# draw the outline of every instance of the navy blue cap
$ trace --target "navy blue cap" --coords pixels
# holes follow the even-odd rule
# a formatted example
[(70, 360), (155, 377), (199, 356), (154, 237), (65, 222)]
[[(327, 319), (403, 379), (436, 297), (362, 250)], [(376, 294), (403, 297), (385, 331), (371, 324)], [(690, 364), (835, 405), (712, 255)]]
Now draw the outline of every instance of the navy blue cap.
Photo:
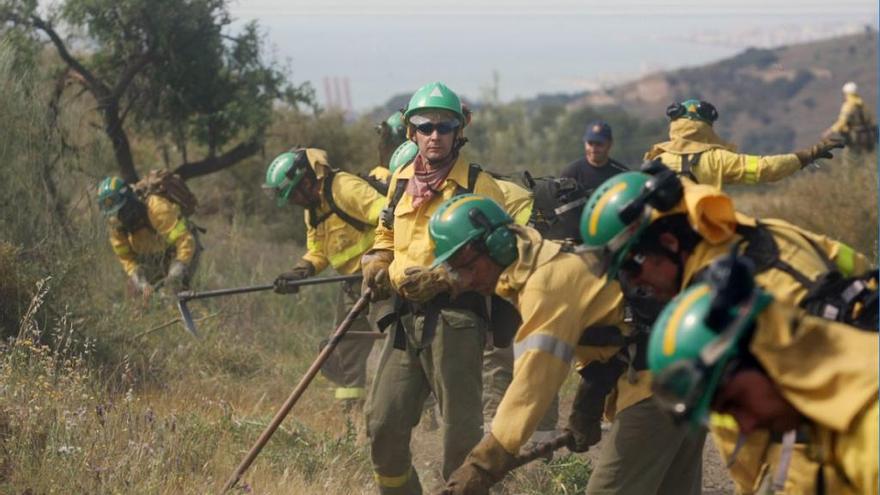
[(609, 124), (603, 121), (595, 121), (588, 124), (585, 132), (583, 136), (583, 141), (586, 142), (591, 141), (604, 143), (613, 140), (612, 134), (612, 130)]

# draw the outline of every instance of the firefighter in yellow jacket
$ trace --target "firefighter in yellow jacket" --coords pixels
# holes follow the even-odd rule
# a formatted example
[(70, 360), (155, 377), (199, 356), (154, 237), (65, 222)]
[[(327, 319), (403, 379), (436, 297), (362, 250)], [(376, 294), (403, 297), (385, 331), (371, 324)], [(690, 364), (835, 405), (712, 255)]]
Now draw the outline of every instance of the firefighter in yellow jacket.
[[(513, 378), (514, 356), (512, 346), (500, 347), (490, 342), (483, 356), (483, 404), (484, 424), (489, 424), (495, 415), (502, 399)], [(531, 191), (513, 181), (496, 179), (496, 182), (504, 197), (503, 207), (517, 225), (527, 225), (530, 220), (534, 201)], [(531, 442), (541, 442), (549, 440), (555, 435), (558, 418), (558, 393), (534, 432)]]
[[(826, 274), (837, 272), (844, 276), (861, 274), (871, 269), (870, 261), (844, 244), (799, 228), (780, 220), (767, 219), (757, 220), (735, 212), (730, 198), (713, 187), (694, 184), (656, 163), (652, 175), (636, 172), (622, 174), (604, 183), (590, 199), (582, 217), (582, 233), (585, 245), (600, 252), (608, 267), (609, 276), (618, 278), (629, 300), (642, 308), (659, 308), (692, 283), (711, 262), (738, 246), (759, 265), (756, 282), (782, 301), (797, 304), (805, 301), (806, 296), (817, 288)], [(747, 444), (738, 452), (731, 473), (740, 493), (753, 493), (768, 468), (763, 465), (768, 439), (765, 433), (749, 435)], [(782, 449), (778, 437), (767, 454), (772, 465), (787, 451), (792, 458), (785, 493), (812, 494), (816, 465), (805, 458), (803, 445)], [(713, 433), (725, 458), (732, 454), (737, 434), (722, 417), (713, 417)], [(643, 369), (641, 385), (618, 397), (618, 407), (625, 407), (626, 403), (650, 396), (650, 373)], [(835, 309), (842, 318), (851, 312), (870, 292), (856, 291), (847, 306)], [(656, 314), (643, 317), (651, 324)]]
[(377, 230), (375, 243), (364, 259), (364, 282), (378, 299), (396, 293), (397, 319), (390, 328), (367, 406), (367, 423), (375, 478), (382, 494), (421, 494), (421, 484), (412, 462), (410, 443), (412, 430), (419, 421), (424, 402), (431, 391), (435, 394), (442, 416), (441, 432), (443, 457), (441, 471), (444, 478), (460, 465), (466, 454), (481, 438), (481, 365), (487, 327), (486, 301), (483, 296), (473, 293), (451, 293), (452, 281), (446, 272), (429, 269), (434, 259), (432, 243), (428, 234), (428, 219), (444, 199), (470, 191), (503, 201), (502, 194), (491, 176), (459, 159), (465, 121), (459, 97), (444, 84), (437, 82), (422, 86), (411, 98), (405, 116), (408, 136), (418, 145), (418, 153), (410, 165), (397, 170), (392, 177), (388, 193), (389, 205)]
[[(355, 175), (334, 169), (328, 164), (326, 151), (314, 148), (304, 148), (282, 153), (272, 161), (267, 170), (264, 188), (274, 196), (279, 207), (291, 202), (306, 209), (304, 215), (307, 230), (307, 251), (291, 271), (281, 274), (276, 280), (276, 293), (291, 293), (297, 291), (284, 283), (311, 277), (330, 266), (342, 275), (359, 273), (361, 255), (372, 246), (375, 228), (381, 211), (386, 205), (385, 197), (365, 180)], [(345, 410), (365, 400), (366, 362), (372, 348), (373, 340), (351, 338), (342, 341), (333, 356), (322, 369), (322, 373), (337, 385), (334, 397), (342, 403)], [(359, 296), (359, 284), (344, 282), (338, 296), (336, 311), (337, 324), (341, 321)], [(371, 331), (371, 325), (366, 317), (362, 315), (352, 328), (361, 331)]]
[[(522, 323), (514, 339), (515, 364), (512, 382), (502, 400), (488, 433), (451, 477), (444, 494), (486, 494), (490, 486), (499, 481), (512, 466), (513, 457), (532, 435), (568, 374), (573, 362), (584, 363), (614, 355), (616, 348), (601, 349), (578, 346), (581, 335), (597, 325), (620, 325), (623, 318), (622, 295), (616, 283), (606, 284), (604, 279), (592, 275), (588, 261), (581, 256), (565, 251), (562, 244), (545, 240), (533, 229), (515, 224), (510, 216), (494, 201), (475, 195), (463, 195), (446, 201), (433, 215), (429, 228), (435, 244), (435, 267), (444, 266), (456, 276), (456, 282), (462, 290), (476, 290), (484, 294), (496, 294), (515, 304), (522, 316)], [(575, 294), (579, 297), (560, 297), (560, 294)]]
[(844, 160), (853, 164), (859, 159), (863, 158), (863, 154), (873, 152), (877, 143), (877, 127), (871, 116), (865, 107), (864, 101), (858, 94), (858, 88), (855, 82), (850, 81), (843, 85), (844, 102), (841, 107), (838, 118), (825, 133), (826, 138), (836, 135), (842, 136), (846, 145), (844, 152)]
[(674, 103), (667, 108), (666, 115), (670, 119), (669, 140), (655, 145), (645, 154), (645, 161), (659, 159), (676, 172), (697, 182), (721, 188), (723, 184), (752, 184), (777, 181), (794, 173), (820, 158), (831, 158), (831, 150), (844, 146), (839, 140), (824, 138), (816, 144), (806, 149), (786, 154), (762, 156), (738, 153), (734, 145), (723, 140), (716, 134), (713, 125), (718, 118), (718, 113), (714, 106), (704, 101), (692, 99), (679, 103)]
[(175, 203), (157, 194), (151, 194), (142, 200), (135, 194), (130, 185), (117, 177), (108, 177), (101, 182), (98, 189), (98, 200), (101, 211), (108, 220), (111, 246), (129, 279), (130, 287), (145, 297), (149, 296), (160, 283), (172, 290), (188, 288), (196, 268), (200, 249), (195, 234)]
[[(740, 259), (726, 257), (717, 265), (723, 268), (708, 278), (710, 282), (697, 284), (681, 294), (665, 308), (653, 328), (648, 350), (649, 367), (654, 376), (654, 397), (675, 416), (699, 426), (708, 422), (709, 410), (732, 416), (743, 433), (765, 431), (793, 439), (801, 435), (808, 443), (806, 453), (816, 464), (813, 494), (874, 495), (878, 493), (878, 357), (878, 335), (875, 327), (866, 331), (806, 314), (803, 310), (777, 301), (766, 291), (755, 287), (750, 271), (754, 267)], [(785, 487), (785, 466), (773, 472), (772, 493), (796, 493)]]

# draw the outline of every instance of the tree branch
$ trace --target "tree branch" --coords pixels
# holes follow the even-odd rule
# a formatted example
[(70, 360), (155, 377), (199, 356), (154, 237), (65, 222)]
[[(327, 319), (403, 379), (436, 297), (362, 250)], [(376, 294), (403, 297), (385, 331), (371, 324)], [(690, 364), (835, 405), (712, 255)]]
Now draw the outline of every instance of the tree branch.
[(148, 65), (154, 61), (154, 55), (151, 49), (137, 59), (125, 69), (111, 92), (111, 98), (120, 98), (136, 75)]
[(109, 96), (110, 91), (108, 87), (74, 57), (69, 52), (64, 42), (51, 25), (36, 15), (32, 15), (31, 20), (34, 26), (47, 34), (64, 62), (75, 71), (80, 74), (87, 83), (94, 94), (100, 100)]
[(222, 155), (206, 158), (197, 162), (185, 163), (177, 167), (174, 172), (181, 176), (184, 180), (216, 172), (229, 167), (248, 157), (257, 153), (261, 147), (261, 142), (259, 138), (254, 137), (249, 140), (239, 144)]

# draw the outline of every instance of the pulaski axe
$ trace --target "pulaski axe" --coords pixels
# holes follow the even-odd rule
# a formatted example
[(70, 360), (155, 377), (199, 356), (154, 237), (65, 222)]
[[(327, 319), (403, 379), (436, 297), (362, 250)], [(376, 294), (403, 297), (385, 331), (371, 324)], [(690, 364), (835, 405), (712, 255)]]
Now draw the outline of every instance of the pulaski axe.
[[(259, 285), (197, 292), (189, 291), (184, 291), (177, 293), (177, 306), (186, 330), (195, 337), (199, 337), (194, 320), (187, 304), (191, 300), (224, 296), (270, 290), (275, 288), (274, 284)], [(359, 280), (363, 277), (359, 274), (351, 275), (311, 278), (286, 283), (288, 287), (300, 287), (305, 286), (339, 282), (350, 282)]]

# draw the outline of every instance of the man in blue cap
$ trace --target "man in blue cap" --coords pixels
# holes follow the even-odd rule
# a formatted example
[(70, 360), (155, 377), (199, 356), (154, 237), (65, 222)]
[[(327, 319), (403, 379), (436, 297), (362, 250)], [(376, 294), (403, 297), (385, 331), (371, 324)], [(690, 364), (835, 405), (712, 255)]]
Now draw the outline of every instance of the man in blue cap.
[[(613, 145), (612, 127), (606, 122), (599, 120), (588, 123), (583, 138), (585, 152), (584, 157), (573, 162), (566, 166), (561, 173), (561, 177), (575, 179), (588, 197), (596, 188), (609, 178), (619, 173), (629, 171), (626, 166), (610, 157), (610, 151)], [(573, 219), (572, 225), (564, 229), (571, 232), (571, 238), (581, 241), (577, 223), (580, 218), (583, 205), (576, 210), (576, 214), (568, 215), (564, 219)]]

